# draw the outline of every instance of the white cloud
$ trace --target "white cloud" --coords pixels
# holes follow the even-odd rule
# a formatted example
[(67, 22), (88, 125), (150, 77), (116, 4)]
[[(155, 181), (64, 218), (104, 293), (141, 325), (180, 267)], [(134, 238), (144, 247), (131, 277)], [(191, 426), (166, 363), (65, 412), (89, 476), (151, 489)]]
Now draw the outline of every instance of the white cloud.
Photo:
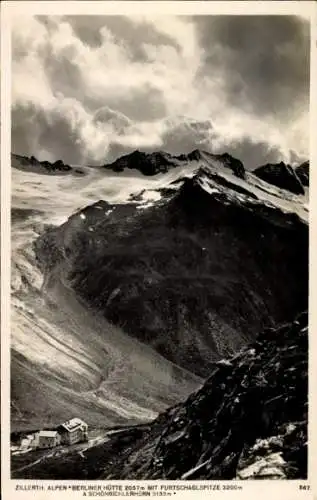
[(77, 34), (70, 21), (64, 18), (48, 18), (45, 23), (33, 18), (18, 18), (14, 20), (13, 35), (12, 93), (13, 123), (12, 143), (17, 152), (37, 155), (42, 153), (71, 162), (105, 162), (108, 155), (136, 148), (167, 148), (175, 151), (193, 146), (228, 149), (231, 145), (236, 149), (239, 142), (266, 145), (286, 158), (295, 145), (299, 154), (306, 155), (308, 149), (306, 135), (307, 111), (299, 110), (297, 118), (288, 125), (277, 116), (257, 117), (228, 103), (224, 82), (224, 73), (216, 68), (209, 75), (201, 72), (206, 49), (198, 43), (197, 31), (191, 19), (183, 17), (166, 17), (151, 19), (140, 15), (125, 20), (141, 30), (155, 30), (157, 36), (166, 37), (162, 43), (155, 43), (139, 33), (139, 45), (132, 46), (125, 38), (113, 33), (107, 25), (99, 27), (100, 44), (92, 45), (84, 42)]

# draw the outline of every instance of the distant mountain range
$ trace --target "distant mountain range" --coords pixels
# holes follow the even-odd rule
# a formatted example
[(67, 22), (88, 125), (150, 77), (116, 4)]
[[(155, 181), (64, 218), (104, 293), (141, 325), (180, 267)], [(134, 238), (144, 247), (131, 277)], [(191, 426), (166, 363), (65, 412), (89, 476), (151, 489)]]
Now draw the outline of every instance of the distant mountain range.
[(164, 152), (143, 153), (137, 150), (130, 154), (121, 157), (112, 163), (104, 165), (104, 168), (110, 169), (116, 172), (122, 172), (126, 169), (134, 169), (138, 170), (143, 174), (149, 176), (156, 175), (160, 173), (165, 173), (170, 169), (190, 162), (211, 161), (220, 161), (226, 167), (230, 169), (238, 176), (243, 178), (245, 170), (241, 161), (231, 156), (227, 153), (221, 154), (214, 154), (196, 149), (188, 154), (182, 154), (177, 156)]
[(39, 161), (33, 156), (30, 157), (19, 155), (12, 153), (11, 156), (11, 163), (12, 167), (16, 168), (23, 171), (29, 172), (33, 172), (42, 174), (57, 175), (73, 174), (78, 175), (82, 175), (85, 173), (79, 168), (81, 167), (76, 168), (72, 167), (61, 160), (58, 160), (54, 162), (44, 161)]
[[(233, 157), (227, 153), (219, 154), (213, 154), (209, 152), (197, 149), (187, 154), (173, 155), (163, 151), (148, 153), (137, 150), (129, 154), (120, 157), (112, 163), (103, 165), (102, 168), (118, 173), (122, 173), (126, 170), (135, 170), (141, 173), (145, 176), (153, 176), (166, 173), (175, 167), (185, 166), (194, 162), (198, 164), (208, 164), (218, 162), (224, 167), (229, 169), (237, 176), (243, 179), (246, 175), (246, 171), (242, 163), (239, 159)], [(267, 164), (256, 168), (253, 173), (261, 179), (280, 188), (291, 192), (295, 194), (305, 194), (305, 187), (309, 187), (309, 161), (306, 161), (298, 166), (294, 166), (288, 165), (283, 162), (272, 164)], [(34, 156), (30, 158), (21, 155), (11, 154), (12, 166), (19, 169), (23, 170), (56, 175), (65, 174), (71, 174), (84, 175), (84, 170), (79, 167), (74, 168), (60, 160), (53, 162), (37, 160)]]
[[(145, 153), (137, 150), (132, 153), (122, 156), (112, 163), (104, 165), (104, 168), (112, 170), (115, 172), (122, 172), (126, 169), (134, 169), (140, 171), (143, 175), (150, 176), (165, 173), (171, 169), (190, 162), (221, 162), (223, 167), (230, 168), (237, 177), (245, 178), (245, 169), (241, 161), (233, 157), (227, 153), (221, 154), (214, 154), (196, 149), (188, 154), (174, 155), (164, 152)], [(304, 186), (309, 186), (309, 162), (307, 161), (297, 167), (293, 167), (282, 162), (275, 164), (268, 164), (257, 168), (252, 172), (262, 179), (282, 189), (287, 190), (296, 194), (305, 194)]]

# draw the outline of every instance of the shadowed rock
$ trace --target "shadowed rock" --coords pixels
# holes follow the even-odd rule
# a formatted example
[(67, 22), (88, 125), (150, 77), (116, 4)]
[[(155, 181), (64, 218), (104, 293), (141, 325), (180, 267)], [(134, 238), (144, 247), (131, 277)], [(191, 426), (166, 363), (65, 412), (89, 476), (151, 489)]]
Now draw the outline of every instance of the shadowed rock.
[(153, 422), (151, 431), (125, 455), (118, 457), (114, 465), (105, 469), (102, 479), (201, 479), (305, 479), (307, 475), (307, 409), (308, 387), (307, 381), (308, 363), (308, 316), (305, 312), (292, 323), (284, 325), (274, 330), (264, 330), (253, 344), (226, 363), (218, 364), (210, 377), (199, 391), (191, 395), (183, 405), (179, 405), (163, 414)]
[(289, 191), (295, 194), (306, 194), (302, 184), (300, 177), (294, 169), (289, 165), (287, 165), (283, 162), (276, 164), (267, 164), (256, 169), (252, 172), (261, 179), (278, 187)]
[(157, 152), (147, 153), (138, 151), (122, 156), (112, 163), (104, 165), (104, 168), (113, 170), (115, 172), (122, 172), (126, 169), (135, 169), (139, 171), (144, 175), (151, 176), (167, 172), (171, 169), (190, 162), (199, 162), (207, 165), (213, 161), (221, 162), (223, 168), (230, 168), (235, 175), (242, 178), (245, 178), (245, 169), (241, 161), (233, 157), (227, 153), (221, 154), (214, 154), (196, 149), (191, 152), (175, 156), (165, 152)]
[(309, 185), (309, 161), (306, 161), (299, 166), (295, 168), (295, 171), (297, 175), (301, 181), (303, 185), (304, 186), (308, 187)]
[(35, 172), (39, 173), (56, 174), (61, 174), (72, 173), (73, 168), (69, 165), (65, 164), (62, 160), (58, 160), (53, 163), (46, 161), (41, 161), (37, 160), (34, 156), (29, 157), (13, 154), (11, 154), (11, 163), (13, 167), (21, 170)]
[(116, 172), (122, 172), (126, 169), (135, 169), (139, 171), (144, 175), (149, 176), (155, 175), (159, 173), (164, 173), (168, 171), (169, 167), (173, 167), (175, 166), (172, 160), (172, 156), (167, 153), (161, 152), (147, 153), (141, 152), (137, 150), (130, 154), (121, 157), (112, 163), (104, 166), (104, 168), (110, 169)]

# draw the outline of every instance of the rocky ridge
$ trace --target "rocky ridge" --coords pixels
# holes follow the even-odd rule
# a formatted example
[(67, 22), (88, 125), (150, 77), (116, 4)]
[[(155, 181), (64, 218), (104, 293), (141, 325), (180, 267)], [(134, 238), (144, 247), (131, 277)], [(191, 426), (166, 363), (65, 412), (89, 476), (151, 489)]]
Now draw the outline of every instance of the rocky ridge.
[(196, 149), (187, 154), (173, 155), (162, 151), (149, 153), (142, 152), (137, 150), (129, 154), (123, 156), (119, 158), (111, 164), (105, 164), (104, 168), (112, 170), (115, 172), (122, 172), (126, 169), (134, 169), (147, 176), (153, 176), (161, 173), (165, 173), (172, 169), (186, 164), (191, 162), (210, 161), (220, 161), (223, 167), (228, 168), (238, 177), (244, 178), (245, 173), (245, 169), (241, 161), (233, 157), (227, 153), (221, 154), (214, 154)]
[(256, 341), (230, 359), (223, 359), (215, 364), (204, 386), (185, 401), (162, 414), (152, 423), (152, 429), (127, 450), (117, 457), (114, 464), (105, 466), (102, 479), (223, 479), (304, 479), (307, 475), (307, 405), (308, 387), (307, 383), (308, 361), (308, 315), (304, 312), (291, 323), (282, 325), (275, 329), (266, 329), (257, 337)]
[(309, 161), (307, 161), (295, 168), (295, 171), (297, 175), (301, 181), (303, 186), (308, 187), (309, 185)]
[(40, 161), (33, 156), (29, 157), (15, 154), (11, 154), (11, 165), (19, 170), (52, 175), (62, 175), (69, 174), (82, 175), (85, 173), (79, 168), (74, 168), (60, 160), (54, 162), (46, 161)]
[(304, 186), (308, 186), (308, 167), (302, 165), (294, 169), (291, 165), (287, 165), (283, 162), (276, 164), (266, 164), (255, 169), (253, 173), (261, 179), (278, 187), (289, 191), (295, 194), (305, 194)]

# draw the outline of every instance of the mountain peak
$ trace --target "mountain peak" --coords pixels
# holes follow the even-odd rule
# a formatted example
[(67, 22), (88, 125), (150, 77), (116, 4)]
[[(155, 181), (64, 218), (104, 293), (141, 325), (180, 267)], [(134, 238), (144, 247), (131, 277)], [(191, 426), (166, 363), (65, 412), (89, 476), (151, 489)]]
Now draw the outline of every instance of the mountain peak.
[(201, 150), (197, 149), (196, 149), (192, 151), (192, 152), (188, 154), (188, 159), (191, 160), (195, 160), (197, 161), (201, 159), (202, 158), (202, 154)]
[(144, 175), (151, 176), (161, 173), (165, 173), (169, 170), (176, 167), (183, 166), (187, 163), (196, 162), (200, 162), (206, 165), (216, 162), (220, 162), (223, 166), (231, 169), (235, 175), (241, 178), (245, 178), (245, 169), (241, 161), (226, 152), (222, 154), (214, 154), (199, 149), (195, 149), (187, 154), (173, 155), (164, 151), (144, 152), (136, 150), (119, 158), (112, 163), (103, 165), (106, 168), (118, 172), (122, 172), (126, 169), (135, 169), (140, 171)]
[(42, 161), (38, 160), (35, 156), (28, 157), (12, 153), (11, 158), (12, 165), (16, 168), (21, 170), (32, 171), (41, 173), (58, 174), (62, 174), (69, 173), (73, 170), (71, 166), (65, 163), (61, 160), (56, 160), (55, 162), (51, 162), (46, 160)]
[(303, 186), (308, 187), (309, 185), (309, 169), (310, 165), (308, 160), (307, 160), (297, 167), (296, 166), (295, 171), (301, 182), (302, 182)]
[(167, 153), (160, 151), (148, 153), (136, 150), (119, 158), (112, 163), (104, 165), (105, 168), (118, 172), (123, 172), (126, 168), (139, 170), (143, 175), (150, 176), (167, 172), (169, 166), (174, 166), (173, 161), (170, 160), (171, 156)]
[(226, 152), (222, 154), (218, 154), (214, 155), (218, 160), (222, 161), (225, 166), (231, 168), (233, 172), (237, 177), (244, 178), (245, 176), (245, 168), (242, 162), (238, 159), (230, 155), (230, 154)]
[(286, 164), (282, 161), (274, 164), (270, 163), (266, 164), (255, 169), (253, 173), (258, 177), (263, 180), (272, 184), (278, 187), (289, 191), (295, 194), (305, 194), (304, 188), (300, 178), (301, 172), (299, 176), (295, 169), (288, 164)]

